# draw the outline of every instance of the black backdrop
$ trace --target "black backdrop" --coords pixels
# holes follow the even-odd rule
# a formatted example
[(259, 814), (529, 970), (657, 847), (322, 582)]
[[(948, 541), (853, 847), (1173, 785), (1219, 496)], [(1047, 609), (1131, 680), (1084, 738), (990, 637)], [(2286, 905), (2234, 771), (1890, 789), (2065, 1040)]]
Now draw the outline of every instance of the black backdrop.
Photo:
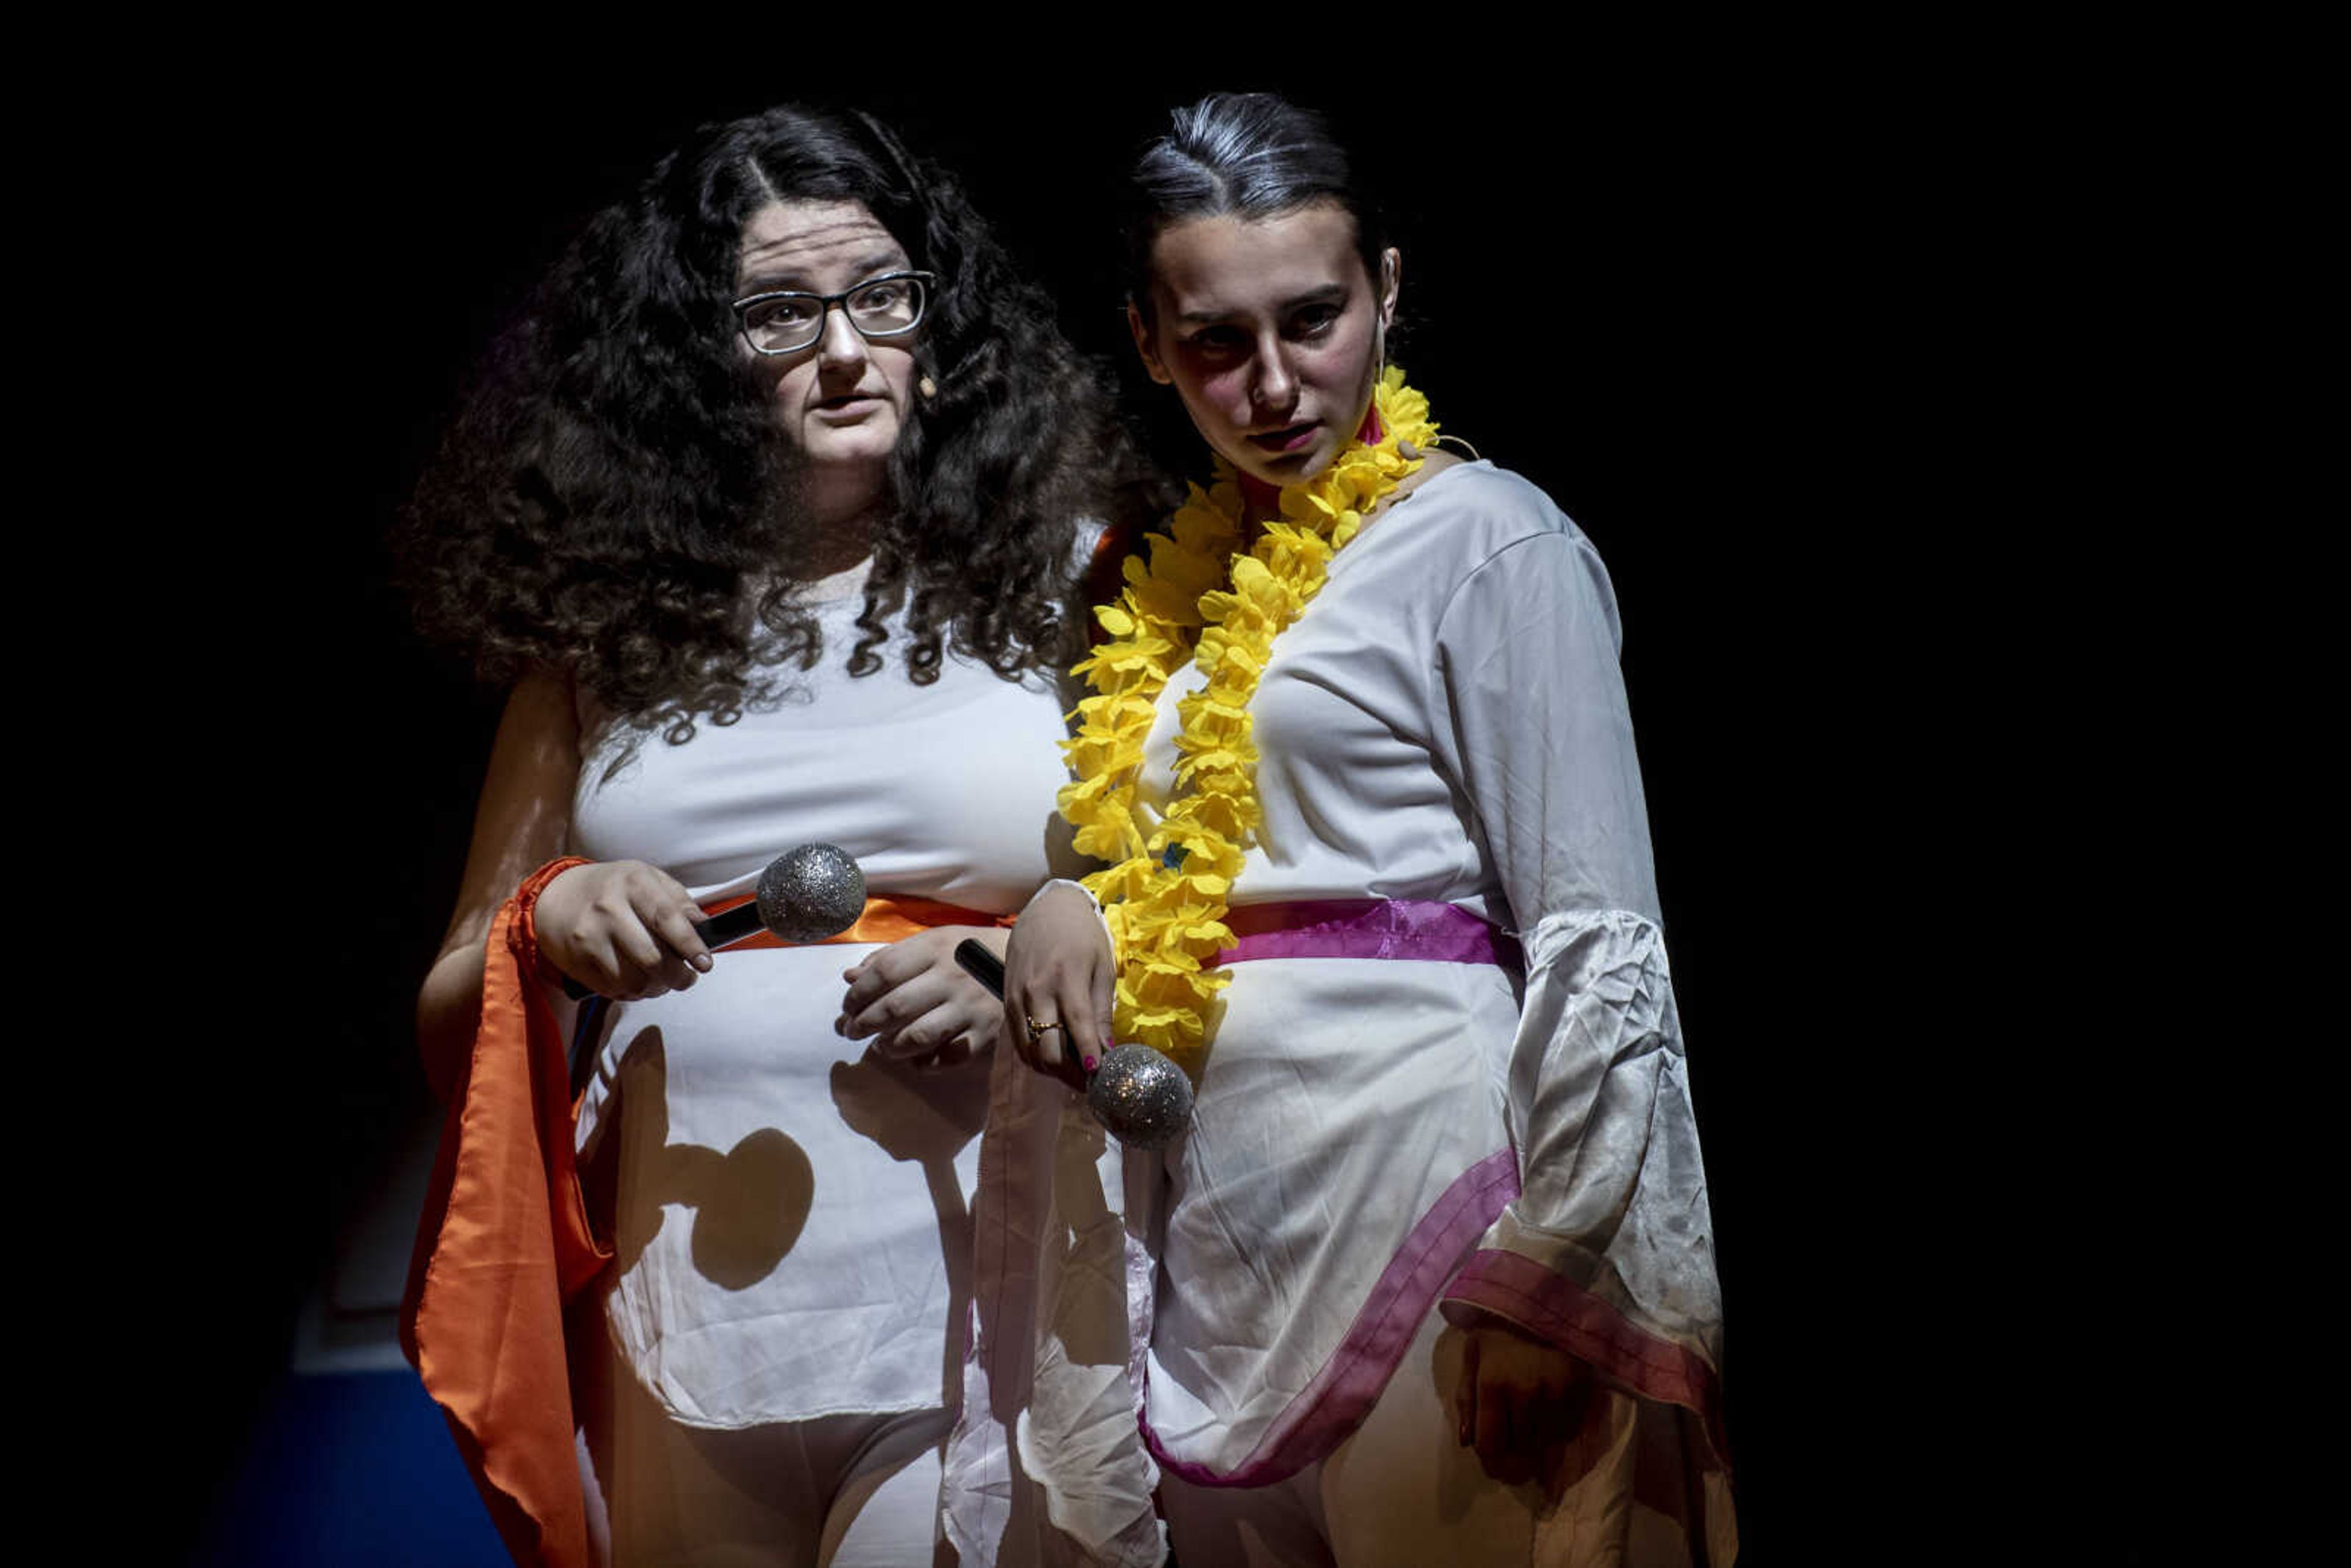
[[(170, 394), (196, 439), (176, 462), (199, 506), (158, 547), (184, 572), (163, 594), (209, 698), (154, 738), (202, 775), (202, 842), (230, 846), (167, 958), (191, 1012), (230, 1017), (230, 1042), (156, 1119), (199, 1152), (171, 1169), (174, 1221), (144, 1243), (175, 1322), (164, 1436), (194, 1457), (162, 1485), (171, 1508), (201, 1508), (283, 1360), (296, 1307), (397, 1135), (426, 1111), (408, 1012), (451, 903), (497, 699), (414, 642), (389, 581), (382, 537), (487, 340), (574, 227), (695, 124), (791, 97), (871, 108), (964, 175), (978, 204), (1062, 302), (1065, 329), (1105, 359), (1125, 354), (1102, 197), (1168, 107), (1215, 88), (1270, 87), (1327, 110), (1387, 193), (1404, 253), (1405, 362), (1447, 428), (1546, 487), (1595, 539), (1615, 579), (1667, 920), (1709, 1168), (1729, 1327), (1728, 1389), (1750, 1563), (1875, 1560), (1877, 1531), (2009, 1526), (2025, 1450), (2095, 1408), (2064, 1493), (2139, 1496), (2122, 1375), (2080, 1368), (2055, 1396), (2007, 1350), (2016, 1208), (1974, 1192), (1978, 1171), (2018, 1162), (1951, 1103), (1984, 1095), (1976, 1045), (2019, 1026), (2016, 988), (1991, 1000), (1980, 948), (1946, 966), (1934, 904), (1973, 873), (1945, 831), (1962, 744), (1908, 727), (1973, 722), (1914, 630), (1959, 568), (1939, 549), (1982, 522), (1939, 428), (1985, 394), (1955, 363), (1991, 211), (1970, 136), (1916, 110), (1900, 61), (1870, 84), (1761, 69), (1738, 55), (1604, 51), (1466, 70), (1436, 49), (1418, 76), (1330, 58), (1272, 76), (1189, 57), (1173, 35), (1154, 48), (1032, 56), (998, 41), (950, 69), (945, 49), (902, 68), (827, 69), (810, 89), (725, 46), (656, 65), (624, 49), (409, 55), (206, 97), (188, 205), (158, 220), (235, 331)], [(2105, 1507), (2088, 1534), (2114, 1548), (2152, 1528)]]

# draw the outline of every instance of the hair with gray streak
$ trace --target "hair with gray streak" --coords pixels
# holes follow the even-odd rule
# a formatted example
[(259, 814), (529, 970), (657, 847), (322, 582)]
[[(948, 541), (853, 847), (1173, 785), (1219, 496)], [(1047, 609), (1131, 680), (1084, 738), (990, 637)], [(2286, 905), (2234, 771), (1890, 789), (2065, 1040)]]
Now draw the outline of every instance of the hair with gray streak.
[(1173, 113), (1170, 130), (1146, 148), (1134, 168), (1128, 190), (1127, 241), (1130, 291), (1138, 308), (1150, 312), (1148, 281), (1153, 246), (1163, 231), (1184, 221), (1228, 214), (1249, 219), (1275, 217), (1321, 202), (1335, 203), (1350, 215), (1367, 276), (1376, 280), (1387, 238), (1376, 207), (1353, 177), (1349, 160), (1321, 115), (1270, 94), (1213, 94)]

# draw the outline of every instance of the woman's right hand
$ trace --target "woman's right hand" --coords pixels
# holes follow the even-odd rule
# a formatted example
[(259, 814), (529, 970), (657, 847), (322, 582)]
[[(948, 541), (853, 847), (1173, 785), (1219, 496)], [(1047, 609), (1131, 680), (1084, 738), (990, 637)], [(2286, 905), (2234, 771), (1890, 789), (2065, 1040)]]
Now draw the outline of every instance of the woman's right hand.
[(625, 1000), (643, 999), (687, 988), (713, 965), (709, 950), (693, 926), (703, 913), (682, 884), (659, 868), (637, 860), (580, 865), (559, 874), (540, 892), (533, 918), (540, 952), (566, 975), (606, 997)]
[[(1040, 892), (1019, 916), (1007, 946), (1005, 999), (1008, 1027), (1016, 1049), (1030, 1067), (1082, 1088), (1087, 1072), (1109, 1048), (1115, 974), (1113, 954), (1100, 914), (1091, 896), (1074, 883), (1056, 883)], [(1030, 1022), (1064, 1026), (1031, 1033)]]

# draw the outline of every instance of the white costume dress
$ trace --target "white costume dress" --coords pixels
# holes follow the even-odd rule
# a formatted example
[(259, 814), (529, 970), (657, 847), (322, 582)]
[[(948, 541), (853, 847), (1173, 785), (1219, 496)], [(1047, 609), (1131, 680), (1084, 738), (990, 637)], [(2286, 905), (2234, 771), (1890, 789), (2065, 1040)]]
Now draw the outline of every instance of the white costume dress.
[[(1679, 1531), (1656, 1516), (1696, 1519), (1718, 1563), (1733, 1549), (1719, 1442), (1719, 1313), (1705, 1189), (1656, 904), (1645, 807), (1621, 679), (1614, 599), (1592, 546), (1538, 489), (1480, 462), (1439, 472), (1391, 505), (1332, 560), (1322, 592), (1277, 641), (1252, 708), (1263, 820), (1233, 890), (1235, 919), (1273, 902), (1382, 899), (1451, 905), (1519, 936), (1526, 967), (1364, 956), (1268, 957), (1236, 963), (1210, 1029), (1192, 1132), (1155, 1157), (1129, 1156), (1130, 1279), (1155, 1315), (1135, 1314), (1146, 1437), (1165, 1473), (1176, 1549), (1185, 1562), (1488, 1562), (1455, 1528), (1508, 1537), (1490, 1560), (1552, 1563), (1684, 1561)], [(1562, 1497), (1510, 1501), (1489, 1521), (1447, 1488), (1486, 1484), (1452, 1434), (1451, 1397), (1459, 1336), (1443, 1334), (1438, 1300), (1499, 1314), (1579, 1357), (1621, 1392), (1599, 1425), (1616, 1425)], [(1243, 1535), (1186, 1534), (1187, 1511), (1303, 1483), (1319, 1544), (1290, 1557), (1254, 1522)], [(1196, 666), (1168, 683), (1138, 791), (1148, 812), (1168, 800), (1178, 700), (1200, 684)], [(1348, 1452), (1408, 1404), (1376, 1455)], [(1632, 1428), (1665, 1423), (1683, 1458)]]
[[(836, 1033), (847, 969), (874, 948), (836, 945), (720, 953), (711, 972), (684, 992), (613, 1007), (577, 1124), (583, 1159), (618, 1155), (613, 1263), (603, 1304), (613, 1351), (628, 1379), (614, 1392), (616, 1473), (601, 1476), (619, 1560), (691, 1561), (704, 1539), (768, 1528), (756, 1515), (729, 1526), (710, 1494), (728, 1472), (777, 1463), (722, 1437), (799, 1423), (792, 1444), (899, 1462), (943, 1437), (956, 1399), (970, 1282), (968, 1207), (987, 1097), (987, 1062), (925, 1072), (887, 1062)], [(662, 864), (704, 903), (749, 891), (767, 862), (799, 842), (829, 841), (858, 859), (872, 893), (919, 896), (991, 914), (1015, 912), (1046, 877), (1058, 760), (1061, 702), (1048, 675), (1015, 684), (951, 654), (930, 686), (906, 679), (894, 634), (879, 674), (852, 678), (844, 668), (862, 599), (853, 591), (818, 606), (825, 653), (820, 668), (790, 674), (780, 698), (674, 747), (657, 735), (601, 737), (582, 768), (572, 820), (579, 853)], [(773, 1473), (741, 1476), (738, 1490), (792, 1511)], [(921, 1518), (935, 1518), (936, 1465)]]

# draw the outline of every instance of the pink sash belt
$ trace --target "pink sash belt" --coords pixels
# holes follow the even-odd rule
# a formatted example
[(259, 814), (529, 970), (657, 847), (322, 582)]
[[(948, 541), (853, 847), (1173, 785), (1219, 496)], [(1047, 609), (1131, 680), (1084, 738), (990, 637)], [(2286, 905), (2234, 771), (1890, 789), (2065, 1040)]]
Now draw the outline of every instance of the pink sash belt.
[[(1279, 1481), (1326, 1455), (1360, 1424), (1389, 1381), (1424, 1316), (1520, 1187), (1515, 1155), (1505, 1148), (1457, 1177), (1406, 1236), (1330, 1358), (1308, 1387), (1288, 1405), (1249, 1455), (1227, 1472), (1169, 1453), (1144, 1415), (1140, 1423), (1144, 1441), (1165, 1470), (1203, 1487), (1258, 1487)], [(1480, 964), (1523, 969), (1521, 949), (1514, 936), (1455, 905), (1441, 902), (1360, 898), (1265, 903), (1233, 906), (1223, 918), (1237, 941), (1216, 956), (1218, 967), (1257, 959), (1348, 957)]]
[(1524, 961), (1515, 936), (1457, 905), (1443, 902), (1367, 898), (1294, 901), (1246, 904), (1230, 908), (1224, 918), (1237, 943), (1217, 955), (1217, 966), (1265, 958), (1350, 957), (1479, 964), (1522, 969)]

